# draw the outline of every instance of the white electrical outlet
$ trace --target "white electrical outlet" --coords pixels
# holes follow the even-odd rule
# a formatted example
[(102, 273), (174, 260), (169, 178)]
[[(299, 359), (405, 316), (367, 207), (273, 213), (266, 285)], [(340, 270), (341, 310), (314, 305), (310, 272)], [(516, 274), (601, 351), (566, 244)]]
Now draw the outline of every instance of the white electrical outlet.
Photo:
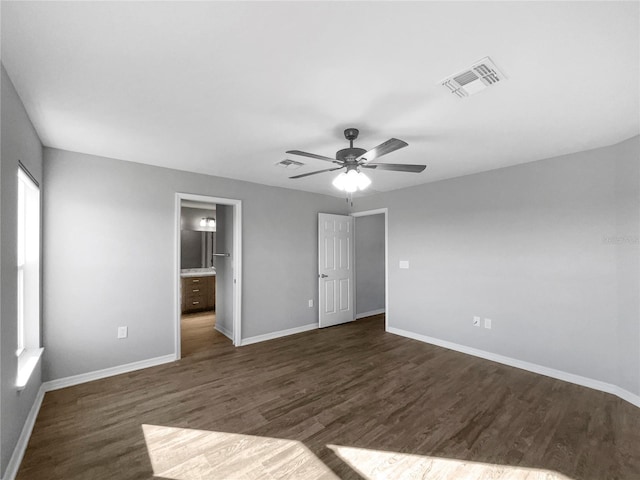
[(126, 326), (119, 326), (117, 332), (117, 337), (118, 339), (122, 339), (127, 338), (128, 334), (128, 327)]
[(485, 318), (484, 321), (484, 327), (487, 329), (491, 329), (492, 327), (492, 320), (489, 318)]
[(399, 268), (404, 269), (409, 269), (409, 261), (405, 260), (400, 260), (399, 263)]
[(309, 308), (313, 308), (313, 299), (309, 299), (308, 302), (308, 306)]
[(473, 326), (478, 327), (480, 327), (481, 321), (480, 317), (478, 316), (474, 316), (473, 319)]

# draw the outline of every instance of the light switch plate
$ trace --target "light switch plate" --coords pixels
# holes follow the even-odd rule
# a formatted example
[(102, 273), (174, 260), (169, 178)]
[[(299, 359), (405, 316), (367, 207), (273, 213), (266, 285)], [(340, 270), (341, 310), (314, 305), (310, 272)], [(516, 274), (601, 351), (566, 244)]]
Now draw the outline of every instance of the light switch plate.
[(117, 337), (118, 339), (122, 339), (127, 338), (128, 334), (128, 327), (126, 326), (120, 326), (122, 327), (118, 327)]
[(480, 327), (481, 323), (481, 318), (478, 316), (474, 316), (473, 319), (473, 326), (478, 327)]
[(405, 260), (400, 260), (399, 263), (399, 268), (404, 269), (409, 269), (409, 261)]
[(486, 329), (491, 329), (492, 327), (492, 320), (489, 318), (485, 318), (484, 321), (484, 325)]

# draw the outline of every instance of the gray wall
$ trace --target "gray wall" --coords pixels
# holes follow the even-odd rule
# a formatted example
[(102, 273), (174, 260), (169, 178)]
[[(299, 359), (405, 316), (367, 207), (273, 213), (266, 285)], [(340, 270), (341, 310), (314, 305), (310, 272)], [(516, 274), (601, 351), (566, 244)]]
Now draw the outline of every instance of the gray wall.
[[(638, 136), (617, 145), (358, 199), (355, 210), (389, 207), (389, 290), (388, 321), (390, 326), (614, 384), (640, 395), (639, 246), (639, 140)], [(471, 326), (474, 315), (493, 319), (492, 330)], [(410, 269), (398, 269), (399, 260), (409, 260)]]
[(616, 188), (616, 235), (604, 239), (609, 248), (616, 253), (617, 285), (618, 349), (619, 380), (616, 384), (640, 396), (640, 224), (640, 136), (620, 146), (619, 158), (615, 160)]
[[(197, 194), (243, 200), (243, 338), (291, 328), (317, 322), (317, 310), (308, 308), (308, 298), (317, 302), (317, 212), (346, 213), (343, 199), (272, 187), (46, 148), (44, 177), (47, 187), (44, 193), (44, 305), (45, 379), (55, 379), (174, 353), (174, 286), (175, 228), (174, 209), (176, 192)], [(116, 340), (117, 326), (129, 326), (129, 338)]]
[(42, 145), (5, 70), (3, 65), (1, 71), (1, 134), (0, 195), (1, 222), (0, 231), (0, 320), (1, 324), (0, 351), (0, 476), (3, 476), (28, 413), (32, 406), (41, 382), (41, 368), (37, 367), (25, 389), (20, 393), (15, 388), (17, 365), (17, 358), (15, 354), (17, 347), (17, 184), (18, 159), (22, 162), (39, 183), (43, 192), (42, 177)]
[(385, 218), (383, 214), (355, 217), (355, 263), (356, 285), (356, 315), (385, 309), (385, 235), (384, 226)]

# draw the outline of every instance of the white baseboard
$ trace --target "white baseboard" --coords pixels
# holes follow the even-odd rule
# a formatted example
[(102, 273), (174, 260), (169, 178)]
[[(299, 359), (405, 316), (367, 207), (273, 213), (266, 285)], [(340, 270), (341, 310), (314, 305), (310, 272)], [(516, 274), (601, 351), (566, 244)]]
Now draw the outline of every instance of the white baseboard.
[(356, 314), (356, 320), (367, 317), (381, 314), (385, 313), (385, 309), (383, 308), (384, 309), (379, 309), (367, 312)]
[(215, 329), (233, 341), (233, 336), (231, 331), (225, 327), (216, 323), (215, 328)]
[(614, 386), (615, 390), (611, 393), (628, 402), (640, 408), (640, 396), (632, 393), (618, 386)]
[(265, 341), (291, 335), (308, 331), (313, 330), (318, 328), (318, 323), (313, 323), (298, 327), (274, 332), (262, 335), (255, 336), (242, 339), (240, 346), (245, 346), (251, 344)]
[(36, 420), (46, 391), (43, 383), (39, 389), (35, 399), (26, 419), (24, 425), (6, 469), (2, 480), (14, 480), (17, 474), (31, 435)]
[(499, 363), (518, 368), (564, 381), (615, 395), (640, 408), (640, 397), (617, 386), (612, 384), (551, 368), (478, 349), (396, 328), (392, 327), (388, 327), (387, 332), (394, 334), (431, 344)]
[(113, 376), (163, 364), (175, 361), (176, 357), (174, 353), (162, 356), (122, 365), (91, 372), (76, 375), (50, 381), (44, 383), (45, 391), (51, 391), (88, 382)]

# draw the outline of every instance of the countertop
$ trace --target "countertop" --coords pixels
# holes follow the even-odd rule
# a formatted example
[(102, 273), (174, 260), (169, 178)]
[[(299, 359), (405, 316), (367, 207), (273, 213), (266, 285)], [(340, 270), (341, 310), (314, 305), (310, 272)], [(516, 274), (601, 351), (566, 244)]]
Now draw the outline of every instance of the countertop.
[(213, 268), (191, 268), (189, 269), (182, 269), (180, 275), (183, 278), (201, 276), (215, 276), (217, 271)]

